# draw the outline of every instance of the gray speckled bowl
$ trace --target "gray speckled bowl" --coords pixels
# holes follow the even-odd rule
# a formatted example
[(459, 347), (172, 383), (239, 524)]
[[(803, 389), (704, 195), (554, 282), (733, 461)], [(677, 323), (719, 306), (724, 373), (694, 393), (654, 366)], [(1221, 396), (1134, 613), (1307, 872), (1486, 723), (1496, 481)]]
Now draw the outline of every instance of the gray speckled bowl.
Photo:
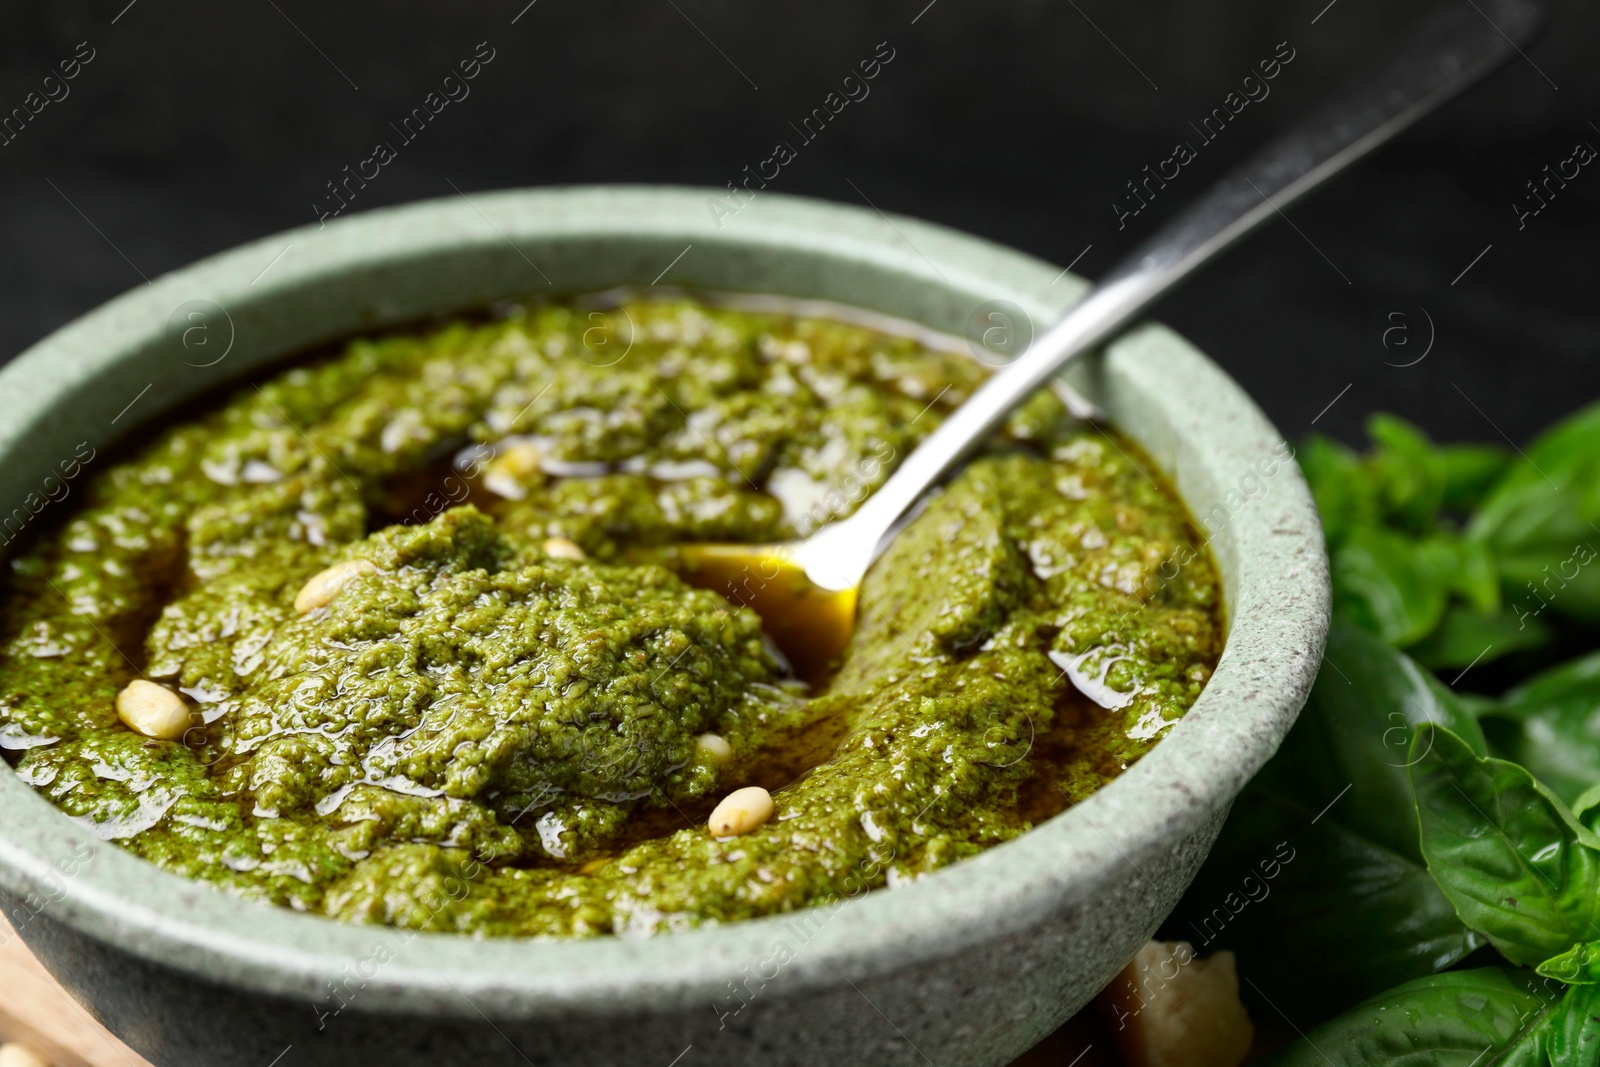
[[(1085, 1003), (1154, 931), (1203, 861), (1233, 798), (1288, 731), (1318, 669), (1329, 604), (1321, 530), (1306, 488), (1279, 435), (1229, 377), (1174, 334), (1151, 324), (1074, 369), (1073, 381), (1169, 473), (1206, 532), (1223, 571), (1232, 621), (1226, 651), (1199, 703), (1147, 757), (1087, 802), (1012, 842), (910, 885), (795, 914), (646, 940), (492, 941), (346, 925), (250, 903), (158, 870), (81, 829), (0, 765), (0, 888), (16, 929), (57, 977), (110, 1028), (161, 1067), (294, 1067), (305, 1064), (721, 1064), (1004, 1064)], [(1039, 260), (939, 227), (859, 209), (766, 194), (719, 224), (707, 204), (717, 191), (640, 188), (573, 188), (476, 196), (381, 211), (267, 238), (161, 278), (62, 328), (0, 374), (0, 538), (71, 504), (59, 502), (61, 461), (187, 411), (190, 398), (291, 351), (358, 331), (543, 290), (585, 291), (657, 279), (679, 285), (819, 298), (870, 308), (959, 334), (981, 303), (1009, 300), (1042, 327), (1084, 292), (1084, 283)]]

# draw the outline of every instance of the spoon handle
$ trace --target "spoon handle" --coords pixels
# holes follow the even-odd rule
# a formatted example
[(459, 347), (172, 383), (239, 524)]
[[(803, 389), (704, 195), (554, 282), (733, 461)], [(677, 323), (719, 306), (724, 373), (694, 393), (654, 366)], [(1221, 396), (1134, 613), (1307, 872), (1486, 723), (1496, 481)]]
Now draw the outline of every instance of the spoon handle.
[(1105, 340), (1184, 278), (1263, 223), (1474, 82), (1512, 55), (1537, 27), (1541, 13), (1535, 0), (1481, 0), (1451, 6), (1422, 22), (1374, 75), (1347, 87), (1227, 175), (1123, 259), (1086, 296), (1018, 358), (988, 380), (905, 459), (892, 476), (849, 519), (826, 528), (801, 547), (796, 557), (813, 581), (827, 588), (846, 588), (859, 582), (897, 520), (1003, 422), (1011, 411), (1075, 357)]

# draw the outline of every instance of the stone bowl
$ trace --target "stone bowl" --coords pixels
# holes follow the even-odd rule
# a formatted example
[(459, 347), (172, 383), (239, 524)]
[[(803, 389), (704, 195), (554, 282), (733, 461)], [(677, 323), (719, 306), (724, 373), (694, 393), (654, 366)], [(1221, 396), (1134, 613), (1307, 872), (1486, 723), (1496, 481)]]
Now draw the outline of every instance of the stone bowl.
[[(1015, 840), (899, 889), (872, 891), (802, 912), (641, 940), (495, 940), (347, 925), (250, 902), (162, 871), (92, 835), (0, 766), (0, 891), (17, 932), (65, 987), (109, 1028), (160, 1067), (297, 1067), (301, 1065), (584, 1064), (703, 1067), (709, 1064), (1006, 1064), (1084, 1005), (1158, 928), (1203, 861), (1235, 796), (1290, 730), (1319, 666), (1330, 604), (1320, 521), (1289, 447), (1239, 386), (1172, 331), (1144, 324), (1071, 371), (1070, 382), (1144, 448), (1185, 498), (1222, 571), (1230, 616), (1226, 651), (1197, 705), (1148, 755), (1094, 797)], [(117, 441), (191, 413), (201, 395), (301, 349), (360, 332), (525, 295), (660, 284), (813, 298), (866, 308), (959, 336), (998, 326), (1018, 333), (989, 339), (1018, 347), (1083, 295), (1086, 283), (1048, 263), (945, 228), (869, 210), (764, 193), (742, 204), (719, 190), (583, 186), (458, 197), (355, 216), (262, 239), (154, 280), (60, 329), (0, 372), (0, 527), (6, 540), (68, 508), (75, 483), (54, 477), (83, 441), (103, 456)]]

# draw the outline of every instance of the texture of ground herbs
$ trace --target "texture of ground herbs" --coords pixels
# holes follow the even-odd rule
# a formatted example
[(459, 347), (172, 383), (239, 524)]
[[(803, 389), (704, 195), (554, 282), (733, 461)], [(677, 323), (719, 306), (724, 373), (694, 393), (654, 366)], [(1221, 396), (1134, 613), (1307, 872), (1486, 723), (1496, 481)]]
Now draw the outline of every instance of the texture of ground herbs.
[[(1073, 420), (1044, 393), (899, 536), (865, 583), (859, 628), (835, 677), (813, 690), (788, 675), (752, 613), (678, 579), (671, 546), (686, 541), (778, 542), (831, 506), (870, 489), (982, 379), (976, 363), (857, 325), (680, 303), (627, 304), (631, 349), (610, 366), (593, 351), (590, 313), (566, 305), (353, 342), (337, 354), (281, 373), (164, 432), (92, 477), (77, 512), (12, 558), (0, 618), (0, 746), (25, 781), (104, 837), (170, 870), (261, 899), (341, 919), (491, 935), (642, 934), (793, 909), (846, 893), (846, 879), (867, 869), (875, 885), (897, 885), (1010, 838), (1092, 792), (1145, 752), (1196, 699), (1221, 651), (1220, 586), (1179, 502), (1116, 431)], [(114, 710), (118, 692), (141, 675), (183, 696), (192, 724), (182, 740), (155, 740), (128, 729)], [(753, 783), (776, 793), (775, 817), (744, 837), (714, 840), (704, 818), (720, 796)], [(345, 561), (365, 561), (326, 605), (298, 612), (295, 595), (313, 574)]]

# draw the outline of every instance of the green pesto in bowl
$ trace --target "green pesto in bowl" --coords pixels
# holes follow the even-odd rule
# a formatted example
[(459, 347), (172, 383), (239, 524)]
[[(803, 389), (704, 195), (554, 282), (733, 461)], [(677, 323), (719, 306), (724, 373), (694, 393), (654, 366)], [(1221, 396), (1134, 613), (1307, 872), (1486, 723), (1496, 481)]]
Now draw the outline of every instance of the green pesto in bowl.
[[(338, 919), (488, 935), (646, 934), (787, 911), (914, 878), (1012, 838), (1090, 794), (1146, 752), (1196, 699), (1218, 660), (1224, 631), (1218, 576), (1182, 504), (1130, 441), (1043, 392), (901, 533), (867, 578), (855, 637), (829, 678), (796, 679), (748, 609), (687, 585), (674, 573), (681, 542), (780, 542), (850, 512), (986, 373), (972, 358), (860, 323), (674, 299), (608, 306), (554, 302), (359, 340), (249, 385), (93, 474), (78, 510), (13, 557), (0, 613), (0, 744), (21, 778), (101, 836), (167, 869), (261, 899)], [(189, 726), (169, 741), (131, 730), (116, 713), (118, 692), (141, 676), (183, 696)], [(751, 783), (775, 793), (772, 820), (739, 838), (713, 838), (705, 821), (718, 798)], [(295, 599), (314, 574), (360, 560), (329, 601), (300, 611)]]

